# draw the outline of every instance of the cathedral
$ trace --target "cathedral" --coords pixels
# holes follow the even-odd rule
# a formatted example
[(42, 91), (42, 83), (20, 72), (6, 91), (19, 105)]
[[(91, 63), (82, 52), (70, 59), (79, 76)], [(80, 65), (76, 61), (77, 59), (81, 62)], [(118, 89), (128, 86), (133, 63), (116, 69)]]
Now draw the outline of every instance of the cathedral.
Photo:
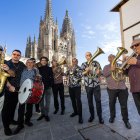
[(57, 19), (55, 22), (54, 20), (52, 12), (52, 1), (50, 0), (46, 0), (46, 4), (45, 15), (43, 19), (41, 17), (40, 21), (39, 34), (38, 40), (37, 42), (35, 36), (33, 40), (32, 40), (30, 36), (27, 38), (27, 42), (26, 47), (25, 57), (29, 57), (27, 58), (33, 57), (37, 59), (40, 59), (41, 56), (45, 56), (49, 58), (49, 62), (50, 61), (53, 59), (57, 59), (59, 62), (63, 56), (64, 57), (65, 57), (67, 61), (68, 64), (71, 64), (71, 61), (73, 57), (76, 57), (76, 48), (75, 33), (70, 19), (67, 9), (66, 11), (63, 22), (62, 26), (62, 30), (61, 30), (59, 35), (58, 33), (58, 24)]

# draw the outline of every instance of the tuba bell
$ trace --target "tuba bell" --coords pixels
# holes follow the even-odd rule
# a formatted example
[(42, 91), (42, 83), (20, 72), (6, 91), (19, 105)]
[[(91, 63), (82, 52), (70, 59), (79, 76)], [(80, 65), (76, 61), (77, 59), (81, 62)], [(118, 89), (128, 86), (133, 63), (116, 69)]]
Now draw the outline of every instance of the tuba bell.
[(62, 73), (62, 71), (61, 66), (67, 64), (66, 59), (65, 57), (62, 57), (60, 61), (57, 63), (57, 67), (55, 71), (55, 74), (54, 79), (57, 79)]
[(123, 71), (124, 66), (123, 65), (125, 64), (122, 64), (123, 67), (121, 67), (117, 66), (117, 61), (122, 54), (127, 54), (128, 53), (127, 49), (126, 49), (123, 47), (118, 47), (117, 50), (118, 48), (118, 52), (115, 57), (111, 64), (111, 66), (115, 67), (115, 70), (111, 72), (112, 78), (117, 81), (120, 81), (125, 79), (125, 75), (123, 73), (124, 69)]
[(0, 56), (0, 95), (2, 92), (4, 87), (7, 77), (10, 77), (10, 75), (3, 70), (1, 66), (2, 65), (4, 64), (5, 55), (6, 51), (6, 48), (4, 48), (4, 50)]
[[(96, 57), (100, 55), (100, 54), (104, 54), (104, 52), (101, 48), (97, 48), (96, 52), (93, 54), (91, 58), (87, 63), (89, 67), (93, 64), (92, 63)], [(93, 78), (97, 75), (93, 75), (89, 73), (87, 76), (89, 77), (87, 78)], [(94, 69), (96, 71), (93, 67), (92, 69)]]

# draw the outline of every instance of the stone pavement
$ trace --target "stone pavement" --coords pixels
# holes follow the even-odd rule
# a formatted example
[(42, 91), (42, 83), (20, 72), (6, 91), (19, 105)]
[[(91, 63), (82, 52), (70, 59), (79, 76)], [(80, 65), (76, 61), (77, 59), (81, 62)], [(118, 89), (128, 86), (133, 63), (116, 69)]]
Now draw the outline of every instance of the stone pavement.
[[(129, 117), (132, 128), (131, 130), (126, 129), (122, 120), (121, 116), (120, 107), (118, 101), (116, 108), (117, 112), (115, 121), (112, 125), (108, 122), (109, 116), (108, 97), (107, 93), (105, 89), (103, 89), (102, 92), (102, 98), (103, 116), (105, 123), (106, 124), (102, 125), (98, 123), (98, 119), (97, 115), (93, 123), (88, 123), (89, 114), (87, 101), (86, 94), (84, 93), (82, 94), (83, 114), (84, 123), (82, 125), (78, 123), (78, 117), (70, 118), (69, 116), (72, 112), (71, 102), (70, 101), (69, 97), (66, 98), (66, 108), (65, 115), (60, 115), (60, 112), (56, 115), (53, 114), (54, 109), (53, 106), (53, 100), (52, 100), (50, 112), (50, 116), (51, 120), (50, 122), (46, 122), (45, 120), (37, 121), (35, 120), (40, 116), (37, 114), (35, 112), (32, 118), (32, 122), (35, 124), (34, 125), (33, 127), (29, 127), (25, 126), (25, 127), (18, 135), (12, 136), (9, 137), (4, 135), (2, 123), (0, 117), (0, 140), (53, 140), (126, 140), (124, 139), (133, 140), (140, 140), (140, 118), (138, 114), (132, 98), (131, 94), (129, 94), (128, 106), (129, 112)], [(16, 126), (11, 126), (12, 130), (14, 130)]]

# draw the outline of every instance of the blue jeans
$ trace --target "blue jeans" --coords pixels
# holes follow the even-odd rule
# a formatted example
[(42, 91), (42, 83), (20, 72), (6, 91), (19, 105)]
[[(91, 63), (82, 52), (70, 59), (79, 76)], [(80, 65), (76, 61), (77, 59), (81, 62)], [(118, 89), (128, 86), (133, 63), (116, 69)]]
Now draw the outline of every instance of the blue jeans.
[(51, 87), (44, 90), (44, 95), (40, 103), (41, 113), (43, 115), (48, 116), (50, 105), (51, 98), (52, 92), (52, 88)]

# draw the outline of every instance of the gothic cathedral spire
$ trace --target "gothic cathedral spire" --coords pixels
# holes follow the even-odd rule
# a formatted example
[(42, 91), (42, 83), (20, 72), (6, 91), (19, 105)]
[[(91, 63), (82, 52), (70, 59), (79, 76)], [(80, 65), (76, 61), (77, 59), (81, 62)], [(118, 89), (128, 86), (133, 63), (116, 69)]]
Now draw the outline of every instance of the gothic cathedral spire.
[(50, 20), (54, 21), (53, 20), (52, 11), (52, 0), (46, 0), (46, 4), (45, 15), (44, 21), (47, 22)]
[(68, 14), (68, 10), (66, 10), (66, 13), (63, 21), (62, 30), (60, 36), (64, 38), (70, 37), (72, 34), (72, 26), (70, 18)]

